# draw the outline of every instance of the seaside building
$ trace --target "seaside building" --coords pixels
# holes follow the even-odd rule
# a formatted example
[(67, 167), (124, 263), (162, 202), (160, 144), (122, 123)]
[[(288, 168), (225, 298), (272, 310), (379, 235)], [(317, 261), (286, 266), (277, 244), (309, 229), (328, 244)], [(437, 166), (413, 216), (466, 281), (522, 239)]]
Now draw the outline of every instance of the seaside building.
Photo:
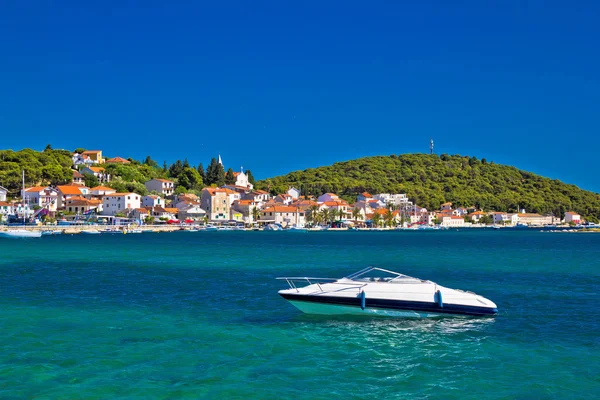
[(144, 183), (145, 186), (148, 191), (154, 191), (159, 193), (165, 196), (169, 196), (173, 194), (174, 190), (174, 182), (166, 179), (160, 179), (156, 178), (151, 180)]
[(252, 200), (256, 205), (259, 209), (265, 208), (264, 207), (264, 206), (270, 199), (270, 195), (268, 192), (261, 190), (256, 190), (251, 192), (244, 195), (243, 198), (245, 200)]
[(96, 187), (89, 189), (89, 193), (90, 197), (96, 197), (101, 198), (106, 195), (110, 195), (116, 193), (116, 190), (112, 188), (104, 186), (96, 186)]
[(574, 212), (570, 211), (565, 213), (565, 222), (567, 223), (571, 223), (580, 224), (581, 222), (581, 216)]
[(93, 175), (98, 179), (99, 183), (105, 183), (110, 182), (110, 174), (107, 174), (104, 168), (102, 167), (85, 167), (81, 169), (80, 168), (80, 173), (84, 174), (88, 173)]
[(378, 201), (386, 205), (393, 205), (397, 207), (404, 207), (411, 206), (413, 202), (410, 202), (405, 194), (394, 194), (383, 193), (379, 194), (374, 194), (373, 199)]
[(290, 205), (293, 201), (294, 200), (292, 196), (286, 193), (287, 194), (281, 194), (277, 195), (274, 199), (275, 202), (282, 205)]
[(491, 215), (493, 219), (493, 224), (515, 225), (519, 222), (519, 218), (518, 214), (514, 213), (496, 212), (492, 212)]
[(5, 188), (1, 186), (0, 187), (0, 201), (5, 202), (7, 199), (8, 190)]
[(541, 226), (555, 223), (554, 222), (554, 217), (550, 215), (544, 216), (537, 213), (518, 213), (519, 223), (535, 226)]
[(93, 164), (102, 164), (105, 162), (101, 150), (87, 150), (89, 151), (85, 151), (80, 155), (92, 161)]
[(326, 202), (329, 201), (338, 201), (341, 199), (336, 194), (330, 193), (326, 193), (318, 197), (317, 202), (320, 203)]
[(87, 199), (83, 197), (74, 196), (67, 199), (64, 205), (65, 211), (70, 212), (77, 214), (82, 214), (89, 211), (94, 210), (98, 213), (102, 213), (102, 201), (94, 199)]
[(85, 185), (85, 181), (84, 177), (79, 171), (75, 170), (72, 171), (73, 174), (72, 179), (72, 183), (80, 185)]
[(164, 201), (160, 196), (154, 195), (147, 195), (142, 197), (142, 207), (164, 207), (165, 205)]
[(212, 221), (225, 221), (229, 219), (231, 206), (235, 201), (241, 198), (240, 194), (229, 189), (223, 188), (206, 188), (202, 190), (201, 204), (201, 208), (205, 210), (208, 218)]
[(48, 211), (52, 213), (56, 212), (57, 208), (58, 192), (52, 188), (46, 187), (32, 187), (21, 191), (21, 193), (24, 203), (29, 205), (30, 208), (36, 206), (48, 209)]
[(452, 210), (452, 205), (454, 205), (450, 202), (446, 202), (441, 205), (441, 210), (443, 211), (448, 210)]
[(260, 209), (254, 201), (250, 200), (235, 200), (232, 206), (234, 210), (241, 213), (245, 223), (251, 223), (255, 222), (253, 214), (253, 211), (255, 207), (260, 210)]
[(445, 216), (441, 218), (441, 222), (440, 224), (441, 226), (450, 227), (462, 227), (466, 225), (465, 221), (463, 217), (454, 215), (449, 215), (451, 216)]
[(372, 199), (373, 197), (370, 193), (366, 192), (363, 192), (357, 196), (357, 201), (362, 201), (366, 202)]
[(84, 194), (78, 186), (61, 185), (56, 187), (57, 195), (58, 193), (57, 200), (57, 208), (64, 208), (66, 204), (68, 199), (75, 197), (80, 198)]
[(296, 187), (289, 187), (288, 191), (286, 193), (294, 199), (292, 200), (298, 200), (301, 194), (300, 190), (295, 188)]
[(5, 221), (7, 220), (7, 216), (10, 215), (14, 214), (13, 208), (13, 204), (4, 201), (0, 201), (0, 220)]
[(181, 220), (190, 219), (199, 220), (203, 219), (206, 215), (206, 211), (200, 207), (200, 204), (183, 202), (179, 202), (176, 207), (178, 211), (178, 216)]
[(259, 222), (265, 223), (273, 223), (280, 224), (285, 227), (294, 225), (299, 226), (305, 226), (305, 212), (296, 207), (288, 206), (273, 206), (262, 210)]
[(476, 211), (467, 215), (470, 220), (474, 223), (479, 223), (480, 219), (484, 217), (486, 215), (484, 212), (480, 211)]
[(112, 193), (112, 194), (103, 196), (103, 208), (102, 215), (110, 215), (114, 216), (116, 214), (123, 213), (127, 214), (135, 209), (140, 208), (141, 204), (141, 196), (135, 193)]

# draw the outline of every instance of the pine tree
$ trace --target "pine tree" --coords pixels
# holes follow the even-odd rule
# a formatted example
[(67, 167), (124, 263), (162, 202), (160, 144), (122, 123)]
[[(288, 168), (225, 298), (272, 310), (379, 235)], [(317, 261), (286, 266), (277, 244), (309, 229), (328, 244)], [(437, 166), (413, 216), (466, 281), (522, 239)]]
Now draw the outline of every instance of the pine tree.
[(229, 185), (231, 185), (235, 184), (236, 180), (232, 168), (229, 168), (225, 176), (225, 183)]
[(177, 160), (175, 163), (170, 166), (169, 171), (169, 176), (173, 178), (177, 178), (183, 171), (184, 167), (181, 161)]
[(202, 163), (200, 163), (197, 169), (197, 170), (201, 177), (204, 183), (206, 183), (206, 174)]
[(223, 186), (225, 183), (225, 173), (224, 168), (222, 164), (217, 163), (216, 168), (216, 180), (214, 183), (219, 187)]
[(167, 166), (167, 164), (166, 159), (163, 163), (163, 173), (166, 173), (168, 169)]
[(255, 185), (255, 179), (252, 174), (250, 170), (248, 170), (244, 173), (247, 175), (248, 181), (250, 184)]
[(184, 168), (190, 168), (190, 165), (187, 158), (185, 158), (183, 165)]
[(212, 158), (210, 163), (206, 171), (206, 178), (205, 182), (207, 185), (211, 185), (215, 183), (216, 183), (218, 177), (217, 166), (218, 164), (216, 159)]

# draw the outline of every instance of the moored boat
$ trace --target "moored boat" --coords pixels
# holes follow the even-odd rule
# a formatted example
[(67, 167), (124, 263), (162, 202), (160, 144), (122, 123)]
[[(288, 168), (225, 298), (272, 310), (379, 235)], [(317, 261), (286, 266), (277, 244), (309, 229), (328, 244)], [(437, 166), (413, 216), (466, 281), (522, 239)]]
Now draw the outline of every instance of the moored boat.
[(0, 231), (0, 237), (15, 238), (38, 238), (42, 236), (42, 232), (37, 230), (35, 231), (31, 230), (19, 229), (13, 229), (15, 230)]
[[(494, 316), (498, 311), (495, 303), (475, 293), (444, 287), (428, 280), (423, 280), (380, 268), (369, 267), (341, 279), (301, 277), (289, 277), (279, 278), (287, 281), (290, 288), (277, 292), (302, 312), (310, 314), (341, 315), (348, 314), (393, 317), (429, 317), (452, 316)], [(307, 282), (308, 286), (298, 287), (297, 282)]]

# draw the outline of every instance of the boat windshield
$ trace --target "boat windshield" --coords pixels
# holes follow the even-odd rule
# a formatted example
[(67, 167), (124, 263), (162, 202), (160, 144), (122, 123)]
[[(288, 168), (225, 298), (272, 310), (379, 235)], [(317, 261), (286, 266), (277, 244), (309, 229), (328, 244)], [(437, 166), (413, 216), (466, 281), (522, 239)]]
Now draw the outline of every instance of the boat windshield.
[(421, 281), (420, 279), (414, 278), (397, 272), (386, 270), (381, 268), (373, 267), (369, 267), (348, 276), (346, 278), (354, 281), (367, 282), (390, 282), (409, 281)]

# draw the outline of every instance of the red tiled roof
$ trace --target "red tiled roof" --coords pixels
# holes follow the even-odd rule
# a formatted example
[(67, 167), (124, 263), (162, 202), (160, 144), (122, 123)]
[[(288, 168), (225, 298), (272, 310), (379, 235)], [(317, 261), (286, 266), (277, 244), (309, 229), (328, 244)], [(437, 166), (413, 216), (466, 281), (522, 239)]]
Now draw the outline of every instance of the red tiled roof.
[(82, 193), (79, 187), (73, 186), (57, 186), (57, 190), (59, 190), (61, 194), (66, 195), (81, 195)]
[(130, 161), (121, 157), (115, 157), (105, 161), (105, 163), (115, 163), (130, 164)]

